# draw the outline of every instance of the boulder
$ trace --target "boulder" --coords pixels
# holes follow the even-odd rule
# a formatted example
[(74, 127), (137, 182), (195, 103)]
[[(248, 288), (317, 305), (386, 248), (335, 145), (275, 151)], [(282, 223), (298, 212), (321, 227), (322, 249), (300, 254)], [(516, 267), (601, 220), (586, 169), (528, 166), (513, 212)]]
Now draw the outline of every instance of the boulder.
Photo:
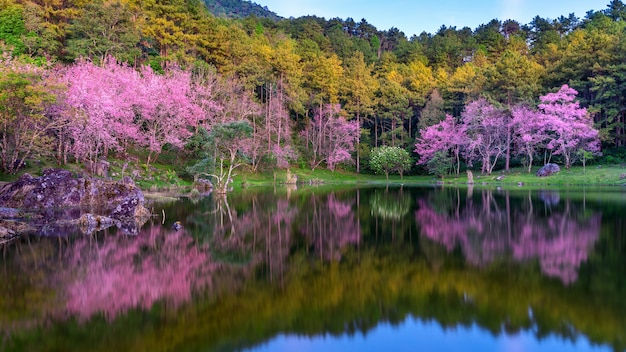
[(537, 177), (545, 177), (560, 172), (560, 168), (557, 164), (549, 163), (548, 163), (538, 170), (536, 174)]
[(202, 178), (198, 178), (194, 183), (193, 187), (202, 193), (208, 192), (212, 190), (214, 186), (210, 180)]
[(136, 207), (143, 207), (144, 197), (140, 189), (132, 183), (125, 183), (85, 177), (75, 177), (70, 171), (58, 169), (46, 169), (42, 176), (36, 178), (26, 173), (16, 181), (8, 184), (0, 189), (0, 204), (6, 207), (33, 210), (51, 210), (69, 207), (94, 208), (98, 213), (116, 218), (135, 217)]
[(17, 209), (12, 208), (0, 207), (0, 219), (14, 218), (18, 218), (23, 216), (23, 213)]
[(34, 177), (26, 173), (16, 181), (5, 185), (0, 190), (0, 203), (5, 209), (0, 214), (4, 218), (12, 218), (16, 212), (8, 209), (18, 209), (40, 217), (48, 225), (61, 221), (72, 221), (78, 219), (86, 213), (93, 214), (93, 221), (86, 214), (82, 221), (89, 227), (93, 227), (91, 222), (98, 222), (100, 226), (105, 225), (102, 221), (96, 220), (113, 219), (103, 221), (111, 224), (121, 222), (128, 222), (134, 224), (137, 217), (145, 217), (149, 212), (144, 206), (144, 196), (140, 189), (129, 179), (120, 182), (73, 175), (70, 171), (59, 169), (46, 169), (41, 177)]

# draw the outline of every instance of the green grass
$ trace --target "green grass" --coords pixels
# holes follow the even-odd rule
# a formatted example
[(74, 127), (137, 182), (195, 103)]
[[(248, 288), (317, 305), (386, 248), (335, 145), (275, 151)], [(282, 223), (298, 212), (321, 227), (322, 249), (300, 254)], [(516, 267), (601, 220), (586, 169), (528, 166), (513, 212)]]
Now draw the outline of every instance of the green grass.
[[(626, 185), (626, 168), (618, 165), (612, 165), (608, 166), (592, 166), (585, 169), (581, 166), (576, 166), (569, 169), (562, 168), (559, 173), (546, 177), (538, 177), (534, 175), (540, 167), (534, 167), (529, 174), (526, 169), (518, 168), (512, 169), (508, 172), (501, 171), (495, 172), (491, 175), (484, 175), (474, 174), (474, 184), (480, 184), (484, 183), (491, 184), (506, 184), (517, 185), (522, 182), (525, 185), (546, 185), (563, 186), (586, 185)], [(446, 182), (459, 183), (467, 183), (467, 176), (464, 172), (458, 178), (450, 176), (445, 179)], [(498, 176), (505, 176), (500, 181), (496, 180)]]
[[(618, 165), (594, 166), (584, 169), (580, 166), (576, 166), (569, 169), (563, 169), (557, 174), (546, 177), (538, 177), (534, 175), (539, 168), (535, 166), (529, 174), (525, 168), (514, 168), (507, 172), (501, 171), (495, 172), (491, 175), (482, 175), (474, 170), (474, 184), (480, 184), (517, 185), (521, 182), (525, 185), (552, 185), (559, 186), (582, 185), (626, 185), (626, 168)], [(307, 183), (312, 180), (320, 180), (326, 183), (397, 183), (408, 184), (412, 183), (421, 184), (445, 183), (450, 184), (466, 184), (468, 180), (465, 171), (459, 175), (449, 175), (441, 179), (429, 175), (405, 176), (401, 179), (398, 175), (390, 176), (388, 181), (383, 175), (359, 174), (341, 170), (333, 172), (328, 170), (320, 169), (315, 170), (291, 168), (291, 172), (298, 175), (298, 182)], [(243, 173), (235, 178), (235, 182), (244, 180), (249, 184), (254, 185), (273, 184), (275, 176), (276, 183), (283, 183), (286, 179), (286, 170), (277, 170), (273, 173)], [(501, 180), (497, 180), (498, 176), (505, 176)]]
[[(474, 185), (484, 185), (517, 186), (521, 183), (525, 186), (570, 186), (597, 185), (601, 186), (610, 185), (626, 186), (626, 167), (618, 165), (589, 166), (585, 169), (580, 166), (576, 166), (569, 169), (563, 169), (557, 174), (551, 176), (539, 178), (534, 175), (539, 168), (534, 166), (530, 174), (524, 168), (513, 168), (509, 172), (497, 171), (490, 175), (480, 175), (480, 171), (474, 171)], [(390, 175), (388, 181), (384, 175), (360, 174), (344, 170), (329, 171), (320, 167), (313, 171), (307, 168), (290, 168), (291, 173), (298, 176), (298, 183), (303, 184), (431, 184), (439, 183), (452, 184), (467, 184), (467, 175), (464, 171), (459, 175), (448, 175), (442, 179), (429, 175), (405, 176), (401, 179), (398, 175)], [(191, 186), (191, 180), (181, 178), (181, 160), (170, 164), (174, 159), (173, 153), (163, 153), (157, 162), (150, 165), (150, 170), (145, 169), (145, 165), (140, 161), (129, 164), (125, 171), (125, 175), (130, 175), (133, 169), (142, 176), (136, 182), (142, 189), (154, 191), (162, 190), (187, 189)], [(279, 169), (255, 173), (243, 168), (235, 170), (234, 189), (253, 186), (263, 186), (285, 183), (287, 170)], [(125, 161), (111, 159), (111, 169), (109, 174), (113, 175), (113, 179), (121, 179), (121, 167)], [(60, 166), (51, 164), (37, 164), (19, 173), (28, 172), (34, 175), (40, 175), (43, 168)], [(69, 164), (62, 167), (75, 172), (85, 171), (80, 165)], [(8, 175), (0, 174), (0, 181), (13, 181), (20, 175)], [(497, 180), (498, 176), (505, 176), (501, 180)]]

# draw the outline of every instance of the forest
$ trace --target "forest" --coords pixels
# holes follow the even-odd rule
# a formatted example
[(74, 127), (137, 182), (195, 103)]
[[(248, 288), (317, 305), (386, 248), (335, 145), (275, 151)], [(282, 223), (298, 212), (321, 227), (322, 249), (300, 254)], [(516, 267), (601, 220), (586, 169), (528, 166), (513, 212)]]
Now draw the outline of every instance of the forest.
[[(616, 164), (626, 162), (626, 6), (619, 0), (611, 0), (604, 10), (588, 12), (583, 19), (571, 14), (554, 19), (537, 16), (528, 24), (495, 19), (474, 29), (443, 26), (435, 33), (423, 33), (409, 38), (396, 27), (381, 31), (363, 19), (306, 17), (283, 19), (268, 10), (268, 18), (239, 12), (233, 19), (220, 16), (227, 12), (219, 3), (196, 0), (0, 0), (0, 172), (9, 177), (34, 164), (68, 165), (78, 164), (93, 172), (100, 161), (114, 158), (150, 167), (164, 152), (177, 154), (175, 169), (182, 177), (210, 173), (228, 181), (234, 168), (244, 166), (251, 172), (296, 167), (342, 169), (363, 173), (458, 173), (465, 168), (485, 173), (517, 167), (527, 169), (553, 161), (568, 167), (594, 160)], [(241, 9), (259, 7), (244, 1)]]

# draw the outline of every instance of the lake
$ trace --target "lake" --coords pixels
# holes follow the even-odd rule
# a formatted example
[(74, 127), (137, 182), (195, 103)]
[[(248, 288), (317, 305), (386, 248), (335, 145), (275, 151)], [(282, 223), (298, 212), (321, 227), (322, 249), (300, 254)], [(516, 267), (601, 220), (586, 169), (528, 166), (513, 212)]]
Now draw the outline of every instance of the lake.
[[(308, 186), (247, 189), (224, 198), (213, 195), (192, 199), (184, 197), (150, 205), (155, 217), (136, 232), (111, 228), (93, 234), (46, 232), (47, 236), (26, 236), (1, 245), (0, 280), (0, 351), (396, 351), (625, 351), (626, 343), (626, 188), (529, 189), (523, 186), (509, 191), (489, 186), (464, 188), (444, 186), (420, 187), (406, 186)], [(183, 227), (177, 231), (171, 227), (177, 220)]]

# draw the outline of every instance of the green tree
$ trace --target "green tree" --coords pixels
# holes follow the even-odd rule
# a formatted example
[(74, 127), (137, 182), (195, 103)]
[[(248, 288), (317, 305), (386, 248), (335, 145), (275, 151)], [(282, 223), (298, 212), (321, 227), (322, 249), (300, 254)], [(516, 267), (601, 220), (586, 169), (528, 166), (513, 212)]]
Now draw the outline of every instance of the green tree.
[(443, 178), (447, 174), (448, 174), (453, 167), (454, 161), (453, 157), (442, 151), (437, 151), (432, 158), (428, 161), (427, 166), (428, 171), (432, 174), (439, 177)]
[[(233, 177), (235, 177), (234, 170), (243, 165), (244, 165), (244, 156), (250, 141), (253, 129), (249, 122), (245, 120), (241, 120), (213, 126), (210, 133), (200, 133), (192, 148), (205, 148), (204, 154), (205, 158), (201, 160), (195, 165), (187, 170), (196, 175), (206, 175), (214, 178), (216, 192), (226, 194)], [(215, 168), (211, 170), (213, 164)], [(217, 162), (219, 160), (219, 169)]]
[[(543, 67), (529, 58), (516, 51), (507, 49), (497, 62), (492, 66), (488, 66), (485, 71), (485, 94), (493, 100), (505, 105), (510, 111), (514, 105), (522, 101), (531, 101), (538, 95), (540, 79), (544, 71)], [(509, 171), (511, 154), (511, 138), (512, 132), (510, 127), (508, 127), (507, 138), (507, 147), (505, 159), (505, 169)], [(510, 114), (505, 114), (504, 117), (510, 120)]]
[(25, 47), (21, 37), (22, 37), (25, 32), (25, 26), (23, 16), (23, 8), (19, 5), (10, 5), (3, 7), (0, 3), (0, 41), (3, 41), (12, 51), (14, 55), (18, 55), (24, 52)]
[(408, 152), (404, 149), (398, 147), (386, 146), (382, 146), (373, 149), (370, 155), (370, 167), (377, 173), (384, 173), (388, 181), (389, 173), (399, 173), (401, 179), (406, 171), (409, 171), (413, 162)]
[(138, 30), (131, 18), (132, 14), (128, 5), (118, 2), (105, 2), (99, 0), (86, 5), (82, 13), (70, 26), (71, 38), (68, 42), (68, 50), (76, 57), (88, 57), (96, 62), (103, 62), (109, 54), (119, 60), (132, 63), (140, 56), (138, 45), (140, 38)]
[[(344, 72), (344, 83), (341, 87), (342, 96), (345, 110), (351, 115), (355, 117), (359, 126), (362, 127), (362, 119), (370, 116), (374, 113), (375, 95), (378, 82), (372, 75), (372, 68), (365, 63), (364, 56), (362, 52), (356, 52), (354, 55), (346, 60)], [(360, 173), (360, 148), (357, 147), (356, 173)], [(356, 144), (360, 143), (360, 137)]]
[(7, 173), (15, 174), (24, 164), (27, 158), (31, 157), (33, 153), (39, 149), (40, 153), (51, 148), (47, 143), (46, 133), (55, 127), (60, 122), (49, 118), (44, 114), (46, 107), (55, 101), (57, 92), (53, 91), (54, 87), (51, 81), (46, 78), (42, 69), (30, 65), (26, 65), (11, 59), (0, 60), (0, 159), (2, 170)]

